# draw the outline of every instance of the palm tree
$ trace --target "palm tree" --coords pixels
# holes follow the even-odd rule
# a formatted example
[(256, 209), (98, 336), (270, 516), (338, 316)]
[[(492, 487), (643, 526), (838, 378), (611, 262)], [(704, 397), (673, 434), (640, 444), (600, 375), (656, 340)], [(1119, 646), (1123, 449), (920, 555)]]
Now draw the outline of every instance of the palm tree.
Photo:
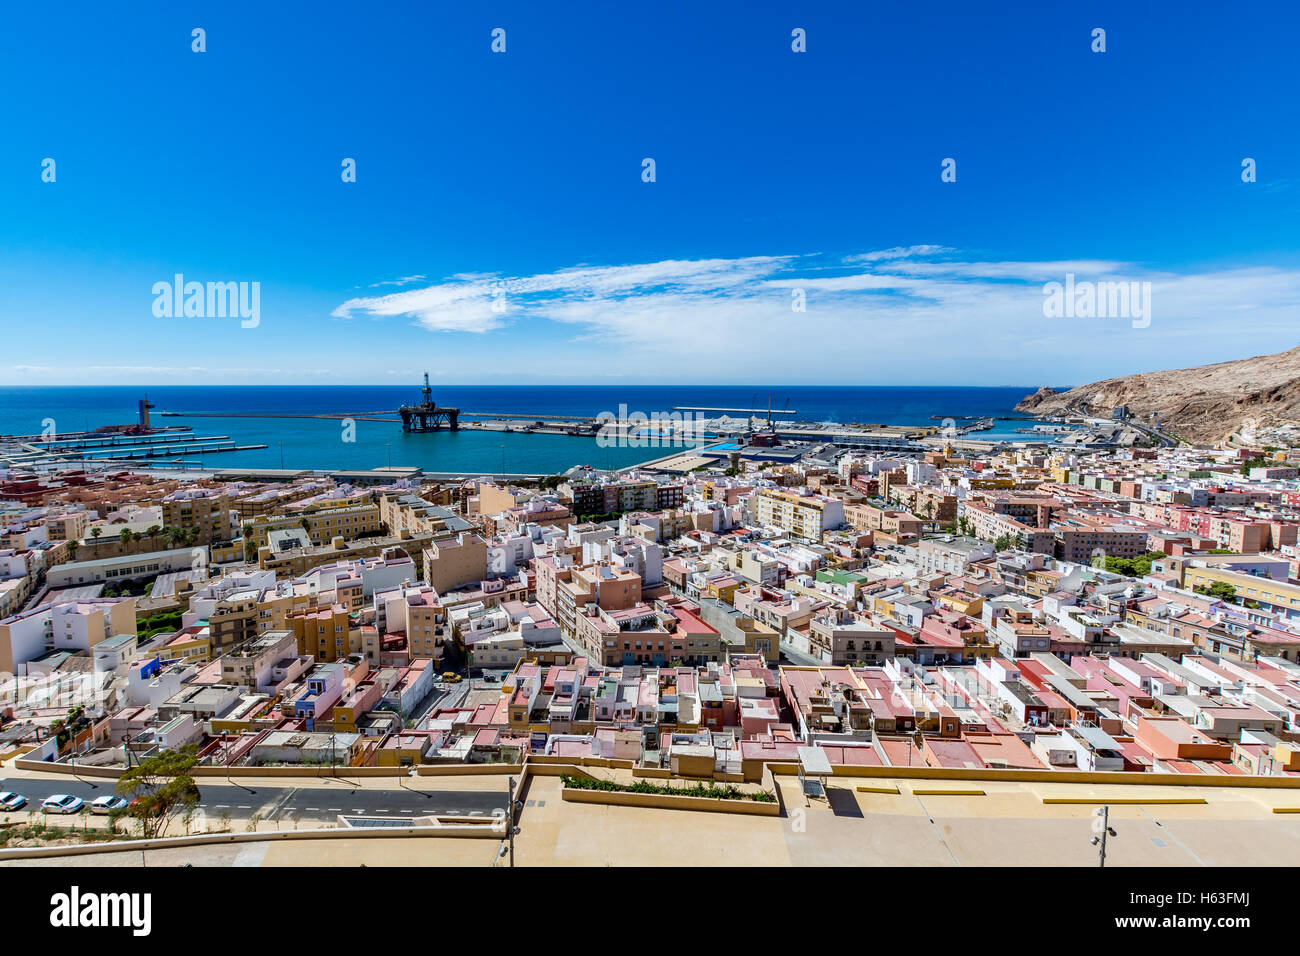
[(97, 539), (101, 536), (102, 532), (102, 527), (96, 526), (90, 529), (90, 533), (92, 538)]
[(125, 528), (120, 532), (119, 539), (122, 545), (125, 546), (129, 544), (131, 540), (131, 531)]
[(149, 527), (146, 533), (153, 545), (156, 547), (157, 539), (161, 531), (161, 526), (154, 524)]

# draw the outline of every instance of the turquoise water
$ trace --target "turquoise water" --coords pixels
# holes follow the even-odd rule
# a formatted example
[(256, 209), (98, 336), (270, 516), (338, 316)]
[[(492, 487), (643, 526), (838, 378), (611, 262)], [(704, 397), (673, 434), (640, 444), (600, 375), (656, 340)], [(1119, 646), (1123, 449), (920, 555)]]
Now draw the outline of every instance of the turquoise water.
[[(238, 444), (267, 444), (265, 449), (192, 457), (206, 467), (367, 468), (411, 465), (430, 471), (557, 472), (582, 463), (601, 468), (621, 467), (670, 454), (674, 448), (602, 448), (594, 438), (468, 430), (404, 434), (399, 423), (355, 421), (354, 441), (347, 441), (342, 421), (325, 419), (269, 419), (226, 417), (158, 417), (158, 411), (191, 412), (370, 413), (392, 410), (420, 399), (417, 385), (406, 386), (324, 386), (0, 387), (0, 434), (37, 434), (51, 418), (58, 433), (137, 421), (136, 402), (146, 394), (155, 405), (154, 425), (192, 425), (195, 436), (228, 435)], [(435, 386), (434, 401), (464, 410), (506, 414), (593, 417), (603, 412), (669, 413), (677, 406), (768, 407), (768, 391), (734, 386)], [(937, 424), (930, 416), (1004, 416), (1034, 388), (812, 387), (772, 388), (772, 407), (796, 409), (800, 420), (916, 425)], [(1015, 422), (999, 422), (996, 431), (975, 433), (973, 438), (1014, 437)]]

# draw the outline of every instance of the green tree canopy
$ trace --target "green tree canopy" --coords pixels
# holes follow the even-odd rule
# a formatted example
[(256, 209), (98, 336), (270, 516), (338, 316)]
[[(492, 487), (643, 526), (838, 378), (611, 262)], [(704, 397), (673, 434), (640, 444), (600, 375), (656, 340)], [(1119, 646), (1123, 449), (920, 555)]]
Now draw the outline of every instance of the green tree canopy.
[(191, 744), (178, 750), (165, 751), (143, 759), (120, 776), (116, 787), (118, 794), (134, 801), (126, 812), (140, 822), (144, 839), (153, 838), (163, 834), (170, 819), (197, 806), (200, 798), (199, 788), (190, 773), (197, 764), (196, 748)]

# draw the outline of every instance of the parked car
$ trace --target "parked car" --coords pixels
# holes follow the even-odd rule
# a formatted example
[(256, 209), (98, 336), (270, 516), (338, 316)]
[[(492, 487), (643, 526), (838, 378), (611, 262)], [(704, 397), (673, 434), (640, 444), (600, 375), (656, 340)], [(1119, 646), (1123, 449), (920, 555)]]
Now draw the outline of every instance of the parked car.
[(27, 798), (20, 794), (10, 791), (0, 791), (0, 809), (7, 811), (12, 811), (20, 809), (27, 804)]
[(463, 679), (460, 675), (453, 672), (447, 672), (442, 675), (443, 681), (449, 683), (457, 683)]
[(76, 796), (65, 794), (55, 794), (46, 798), (42, 802), (41, 808), (44, 813), (56, 813), (71, 814), (79, 812), (85, 804), (84, 800)]
[(108, 814), (118, 810), (122, 810), (128, 807), (128, 801), (121, 797), (110, 795), (106, 795), (93, 800), (90, 807), (91, 813), (102, 814)]
[(154, 813), (157, 808), (152, 802), (152, 797), (134, 797), (127, 805), (132, 811), (132, 813), (145, 813), (150, 814)]

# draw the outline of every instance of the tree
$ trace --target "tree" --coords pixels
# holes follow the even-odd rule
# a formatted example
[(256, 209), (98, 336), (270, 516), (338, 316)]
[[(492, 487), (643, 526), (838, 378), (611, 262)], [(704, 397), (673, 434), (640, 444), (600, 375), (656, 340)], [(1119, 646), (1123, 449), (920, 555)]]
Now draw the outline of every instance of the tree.
[(1108, 555), (1105, 560), (1105, 570), (1129, 577), (1143, 577), (1151, 572), (1152, 562), (1167, 557), (1162, 551), (1151, 551), (1134, 558), (1120, 558)]
[(198, 787), (190, 773), (197, 764), (197, 749), (191, 744), (178, 750), (161, 752), (153, 756), (145, 758), (122, 774), (117, 783), (117, 794), (135, 800), (127, 810), (141, 826), (142, 836), (147, 839), (156, 837), (165, 832), (168, 823), (176, 815), (198, 805), (200, 795)]
[(102, 527), (96, 526), (90, 529), (90, 533), (92, 538), (97, 539), (102, 535)]
[(1207, 586), (1197, 586), (1193, 589), (1198, 593), (1214, 597), (1227, 603), (1234, 603), (1237, 594), (1235, 586), (1226, 582), (1216, 581)]
[(122, 545), (125, 546), (129, 544), (131, 540), (131, 530), (123, 528), (119, 535), (119, 539)]

